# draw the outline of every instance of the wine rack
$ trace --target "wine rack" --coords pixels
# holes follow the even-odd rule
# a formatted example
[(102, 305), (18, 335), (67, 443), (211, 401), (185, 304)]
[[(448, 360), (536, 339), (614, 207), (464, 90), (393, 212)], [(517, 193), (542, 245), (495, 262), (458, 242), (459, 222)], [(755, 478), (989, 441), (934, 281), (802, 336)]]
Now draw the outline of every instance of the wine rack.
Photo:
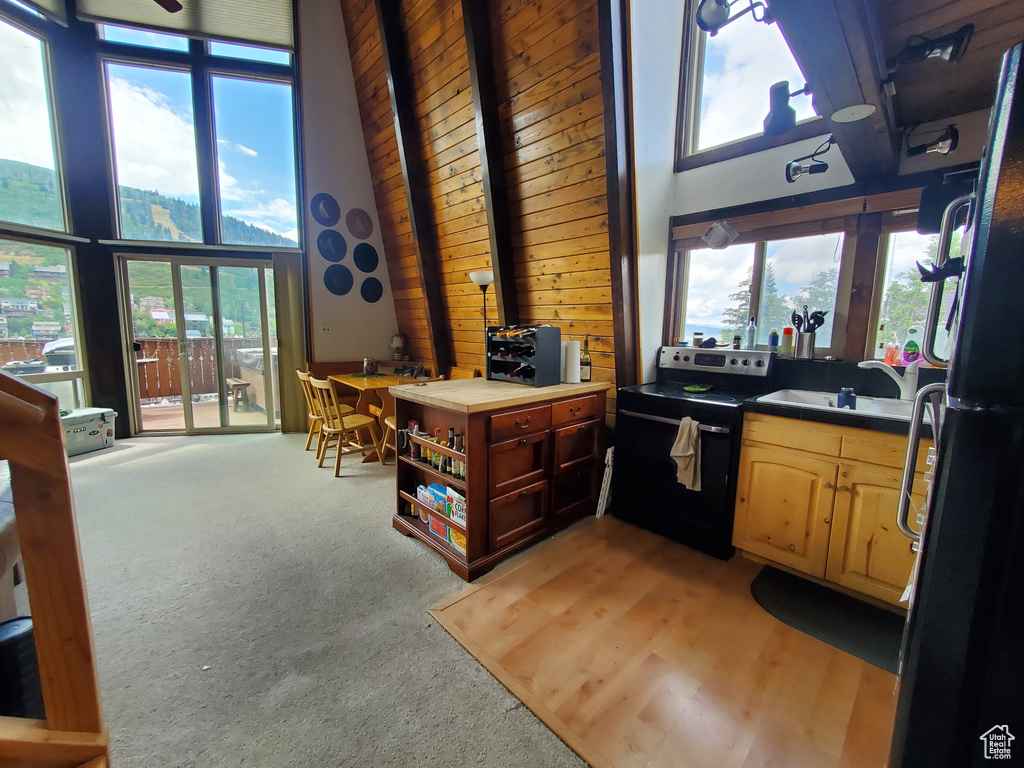
[(488, 380), (505, 381), (538, 387), (561, 384), (561, 332), (559, 328), (547, 326), (492, 326), (487, 329), (486, 369)]

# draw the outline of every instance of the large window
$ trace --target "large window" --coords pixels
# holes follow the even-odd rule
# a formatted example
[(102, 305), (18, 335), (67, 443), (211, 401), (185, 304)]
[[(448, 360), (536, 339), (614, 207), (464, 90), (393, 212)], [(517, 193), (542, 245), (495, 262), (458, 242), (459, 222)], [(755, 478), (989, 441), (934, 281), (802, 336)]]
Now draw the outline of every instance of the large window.
[(118, 189), (119, 237), (128, 240), (298, 248), (297, 184), (291, 56), (288, 52), (233, 44), (208, 42), (111, 26), (102, 26), (103, 39), (108, 42), (104, 59), (112, 159)]
[(0, 18), (0, 151), (0, 219), (11, 223), (62, 231), (66, 229), (62, 189), (53, 125), (53, 114), (49, 86), (47, 47), (41, 39), (17, 26)]
[(829, 350), (839, 346), (834, 329), (844, 236), (841, 232), (826, 234), (734, 245), (723, 250), (697, 249), (688, 251), (683, 258), (681, 324), (679, 339), (691, 342), (694, 332), (702, 332), (705, 339), (714, 336), (719, 343), (730, 342), (735, 334), (743, 336), (750, 317), (755, 316), (758, 329), (757, 345), (766, 349), (772, 328), (780, 332), (791, 323), (792, 312), (804, 309), (827, 311), (826, 322), (816, 333), (816, 348)]
[[(732, 22), (713, 37), (703, 32), (694, 23), (689, 24), (690, 38), (684, 42), (684, 56), (679, 155), (684, 157), (763, 134), (763, 121), (769, 110), (769, 87), (775, 83), (788, 80), (792, 93), (805, 86), (804, 77), (777, 24), (767, 24), (754, 20), (750, 13)], [(810, 96), (801, 94), (792, 98), (789, 104), (795, 109), (798, 122), (815, 118)], [(691, 2), (687, 17), (692, 22), (695, 4)], [(793, 141), (796, 137), (789, 135), (780, 137), (782, 141)]]
[[(880, 247), (880, 266), (885, 265), (881, 274), (878, 313), (871, 356), (884, 359), (886, 344), (895, 339), (902, 349), (906, 342), (911, 328), (921, 328), (916, 335), (923, 337), (931, 285), (922, 283), (916, 263), (929, 266), (937, 254), (938, 235), (922, 235), (914, 231), (900, 231), (884, 235)], [(948, 357), (947, 350), (949, 336), (945, 326), (954, 295), (954, 281), (947, 281), (938, 318), (938, 331), (935, 348), (940, 357)], [(960, 257), (962, 228), (953, 236), (950, 258)]]

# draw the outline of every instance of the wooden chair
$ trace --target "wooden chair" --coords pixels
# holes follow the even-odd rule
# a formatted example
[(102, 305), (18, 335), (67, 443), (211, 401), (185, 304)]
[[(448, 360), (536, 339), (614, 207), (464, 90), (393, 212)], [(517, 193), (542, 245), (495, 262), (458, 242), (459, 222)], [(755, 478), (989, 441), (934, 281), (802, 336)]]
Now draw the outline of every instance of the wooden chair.
[[(323, 422), (323, 418), (319, 403), (311, 387), (309, 374), (297, 369), (296, 374), (300, 381), (307, 404), (309, 427), (305, 450), (309, 451), (314, 435), (317, 435), (317, 457), (319, 460), (321, 445), (321, 426)], [(354, 408), (346, 404), (339, 403), (338, 408), (342, 414), (354, 413)]]
[[(321, 444), (318, 454), (318, 467), (322, 467), (328, 449), (332, 440), (336, 441), (335, 476), (340, 476), (341, 455), (359, 452), (363, 457), (375, 452), (383, 464), (383, 459), (377, 442), (376, 421), (373, 417), (357, 413), (346, 414), (342, 412), (334, 389), (329, 380), (322, 380), (310, 377), (309, 383), (320, 407), (323, 418), (321, 426)], [(370, 440), (368, 447), (358, 434), (365, 430), (369, 432)], [(344, 446), (352, 446), (348, 451)]]

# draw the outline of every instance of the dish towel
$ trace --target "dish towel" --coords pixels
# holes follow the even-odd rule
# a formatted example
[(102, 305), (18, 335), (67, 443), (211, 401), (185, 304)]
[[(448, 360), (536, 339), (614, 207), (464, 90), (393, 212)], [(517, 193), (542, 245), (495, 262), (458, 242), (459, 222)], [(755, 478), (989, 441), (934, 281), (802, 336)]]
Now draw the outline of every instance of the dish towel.
[(685, 416), (680, 422), (675, 442), (671, 448), (670, 455), (677, 465), (677, 482), (694, 491), (701, 491), (699, 422)]

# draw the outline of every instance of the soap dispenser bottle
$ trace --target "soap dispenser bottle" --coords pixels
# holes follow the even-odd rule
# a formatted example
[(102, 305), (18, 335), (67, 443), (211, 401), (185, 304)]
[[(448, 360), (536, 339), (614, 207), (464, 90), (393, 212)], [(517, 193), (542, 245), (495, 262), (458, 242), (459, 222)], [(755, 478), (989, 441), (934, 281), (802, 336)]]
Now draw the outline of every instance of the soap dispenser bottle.
[(883, 362), (891, 366), (896, 366), (900, 364), (901, 345), (900, 345), (897, 334), (893, 333), (889, 342), (885, 344)]

